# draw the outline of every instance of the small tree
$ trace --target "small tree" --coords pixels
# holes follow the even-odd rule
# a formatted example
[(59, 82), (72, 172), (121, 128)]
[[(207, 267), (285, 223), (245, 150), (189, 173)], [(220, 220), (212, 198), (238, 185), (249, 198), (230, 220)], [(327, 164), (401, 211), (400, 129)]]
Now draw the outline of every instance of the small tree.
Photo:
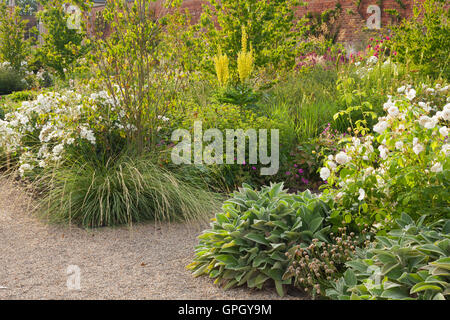
[[(38, 15), (45, 27), (46, 31), (43, 35), (44, 44), (39, 48), (38, 53), (42, 58), (43, 63), (57, 72), (60, 77), (64, 79), (66, 71), (71, 70), (75, 61), (79, 58), (86, 54), (88, 47), (85, 41), (86, 36), (83, 19), (80, 20), (79, 28), (69, 28), (68, 23), (70, 17), (65, 11), (64, 6), (65, 4), (63, 0), (44, 0), (40, 2), (44, 8)], [(83, 1), (73, 1), (81, 10), (86, 11), (88, 7)]]
[(417, 3), (413, 9), (413, 15), (410, 19), (404, 20), (402, 24), (393, 28), (394, 36), (393, 41), (387, 43), (393, 53), (395, 52), (395, 59), (407, 64), (411, 68), (421, 71), (422, 74), (437, 77), (441, 76), (448, 80), (450, 77), (450, 53), (448, 48), (450, 47), (450, 13), (447, 0), (426, 0), (422, 3)]
[(276, 66), (294, 64), (295, 50), (299, 40), (306, 30), (305, 20), (296, 18), (295, 13), (295, 8), (301, 4), (299, 0), (278, 0), (272, 1), (250, 0), (209, 0), (208, 4), (204, 6), (200, 23), (202, 27), (206, 28), (211, 47), (215, 53), (219, 46), (230, 57), (230, 61), (235, 62), (241, 47), (242, 30), (246, 30), (248, 37), (252, 40), (252, 44), (255, 54), (255, 65), (259, 66), (270, 63)]
[(124, 112), (128, 121), (126, 127), (129, 140), (140, 154), (148, 147), (154, 147), (158, 128), (171, 102), (176, 95), (184, 76), (177, 68), (172, 50), (166, 48), (167, 43), (161, 41), (162, 35), (162, 22), (154, 14), (152, 2), (156, 0), (137, 0), (131, 3), (126, 0), (109, 0), (103, 14), (111, 30), (111, 35), (103, 39), (95, 39), (95, 48), (92, 58), (93, 65), (98, 68), (98, 79)]
[(8, 8), (4, 3), (0, 3), (0, 60), (5, 61), (10, 63), (12, 68), (19, 70), (23, 61), (25, 61), (29, 53), (30, 46), (28, 41), (24, 39), (27, 22), (20, 17), (20, 8)]

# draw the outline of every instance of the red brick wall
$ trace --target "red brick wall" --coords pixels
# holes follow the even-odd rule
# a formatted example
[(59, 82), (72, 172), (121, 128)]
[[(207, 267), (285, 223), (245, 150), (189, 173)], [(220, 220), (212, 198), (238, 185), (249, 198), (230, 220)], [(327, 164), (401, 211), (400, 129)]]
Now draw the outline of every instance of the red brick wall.
[[(297, 11), (298, 17), (302, 16), (308, 12), (322, 12), (328, 9), (334, 9), (337, 3), (341, 3), (342, 11), (338, 23), (340, 27), (339, 32), (338, 41), (348, 43), (359, 42), (364, 37), (362, 32), (366, 25), (366, 19), (368, 18), (367, 9), (368, 5), (379, 5), (381, 9), (381, 26), (386, 27), (395, 22), (394, 18), (383, 10), (386, 9), (396, 9), (402, 18), (409, 18), (412, 14), (413, 2), (425, 0), (401, 0), (405, 7), (403, 9), (396, 0), (384, 0), (380, 1), (374, 0), (362, 0), (358, 9), (356, 4), (356, 0), (303, 0), (308, 5), (299, 7)], [(187, 8), (193, 16), (193, 21), (197, 21), (201, 13), (201, 4), (207, 2), (203, 0), (184, 0), (181, 8)], [(348, 14), (349, 9), (355, 14)], [(379, 4), (381, 1), (381, 7)]]
[[(350, 43), (359, 41), (363, 36), (362, 32), (365, 28), (367, 18), (371, 15), (366, 12), (369, 5), (376, 5), (380, 6), (381, 12), (381, 27), (388, 27), (390, 24), (395, 23), (395, 19), (391, 15), (384, 11), (386, 9), (396, 9), (402, 18), (407, 18), (411, 17), (414, 0), (402, 0), (402, 3), (406, 6), (403, 9), (396, 0), (385, 0), (381, 1), (373, 0), (362, 0), (358, 9), (356, 4), (356, 0), (303, 0), (309, 4), (305, 7), (300, 7), (298, 11), (298, 15), (303, 15), (309, 12), (322, 12), (328, 9), (334, 9), (337, 3), (341, 3), (342, 11), (338, 23), (340, 30), (338, 38), (338, 41)], [(424, 0), (416, 0), (420, 2)], [(351, 10), (353, 14), (349, 13)]]
[[(337, 3), (341, 3), (342, 11), (338, 22), (339, 28), (338, 41), (350, 44), (357, 43), (364, 38), (364, 31), (366, 24), (366, 19), (368, 18), (367, 9), (368, 5), (378, 5), (381, 9), (381, 27), (388, 27), (391, 23), (395, 23), (394, 18), (383, 10), (388, 9), (396, 9), (403, 18), (409, 18), (412, 14), (413, 5), (416, 1), (421, 2), (425, 0), (401, 0), (406, 7), (402, 8), (396, 0), (362, 0), (358, 9), (356, 4), (356, 0), (302, 0), (308, 4), (298, 8), (297, 13), (299, 17), (309, 12), (322, 12), (328, 9), (334, 9)], [(205, 0), (184, 0), (180, 9), (188, 9), (192, 17), (193, 23), (197, 22), (200, 17), (202, 10), (202, 4), (208, 2)], [(168, 10), (161, 6), (161, 0), (155, 3), (154, 6), (157, 16), (163, 15)], [(353, 15), (349, 13), (349, 10), (353, 11)], [(96, 8), (95, 11), (102, 9)]]

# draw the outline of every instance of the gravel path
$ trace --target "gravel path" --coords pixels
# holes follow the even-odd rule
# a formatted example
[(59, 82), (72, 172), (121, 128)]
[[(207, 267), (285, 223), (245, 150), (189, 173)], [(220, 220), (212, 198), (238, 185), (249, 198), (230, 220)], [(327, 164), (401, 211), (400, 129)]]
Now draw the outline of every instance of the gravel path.
[[(93, 230), (85, 230), (72, 226), (48, 225), (31, 216), (27, 211), (30, 200), (21, 189), (0, 177), (0, 299), (279, 299), (273, 289), (258, 291), (242, 288), (225, 291), (215, 285), (206, 277), (194, 278), (184, 267), (192, 261), (194, 247), (197, 242), (196, 237), (204, 226), (197, 226), (182, 224), (158, 224), (152, 223), (120, 228), (104, 228)], [(67, 285), (68, 276), (67, 269), (70, 264), (80, 267), (81, 290), (68, 290)], [(299, 299), (298, 293), (284, 299)]]

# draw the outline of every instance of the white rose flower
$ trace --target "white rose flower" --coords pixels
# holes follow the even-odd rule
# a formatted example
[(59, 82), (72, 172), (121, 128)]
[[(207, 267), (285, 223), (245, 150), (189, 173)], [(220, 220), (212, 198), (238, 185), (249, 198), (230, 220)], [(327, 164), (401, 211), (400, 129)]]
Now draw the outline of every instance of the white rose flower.
[(438, 119), (435, 115), (434, 117), (430, 118), (428, 122), (425, 123), (424, 127), (428, 129), (432, 129), (436, 126), (438, 122)]
[(450, 108), (446, 109), (445, 108), (442, 112), (442, 119), (446, 121), (450, 121)]
[(377, 123), (373, 128), (374, 131), (380, 134), (384, 132), (389, 126), (389, 124), (385, 121), (381, 121)]
[(365, 196), (365, 193), (364, 189), (360, 188), (359, 191), (359, 195), (358, 200), (360, 201), (364, 200)]
[(442, 146), (442, 152), (447, 156), (449, 156), (450, 154), (450, 144), (446, 144)]
[(399, 93), (403, 93), (405, 91), (406, 87), (404, 86), (402, 86), (398, 88), (397, 91)]
[(403, 148), (403, 141), (397, 141), (395, 144), (395, 148), (398, 150), (402, 150)]
[(322, 167), (324, 168), (321, 168), (320, 172), (320, 176), (324, 181), (328, 179), (331, 173), (329, 169), (326, 167)]
[(365, 169), (364, 174), (366, 176), (370, 175), (374, 172), (374, 168), (370, 166), (369, 167)]
[(395, 106), (390, 99), (385, 103), (383, 104), (383, 108), (385, 111), (394, 106)]
[(444, 137), (448, 136), (448, 130), (446, 126), (444, 126), (439, 129), (440, 134)]
[(335, 170), (337, 166), (335, 162), (333, 161), (328, 161), (327, 163), (329, 167), (331, 170)]
[(391, 106), (388, 110), (388, 114), (392, 117), (397, 117), (399, 114), (399, 109), (395, 106)]
[(441, 163), (437, 162), (435, 163), (434, 163), (432, 167), (431, 166), (430, 170), (435, 173), (441, 172), (443, 171), (443, 167)]
[(385, 146), (381, 145), (378, 148), (378, 149), (380, 152), (380, 156), (383, 160), (387, 159), (389, 151)]
[(348, 162), (349, 160), (349, 158), (346, 153), (342, 152), (339, 152), (335, 157), (335, 159), (337, 163), (342, 165)]
[(416, 155), (418, 155), (423, 151), (425, 150), (424, 146), (422, 144), (418, 143), (416, 143), (415, 145), (414, 143), (413, 150)]
[(408, 89), (410, 90), (407, 90), (406, 94), (406, 98), (411, 101), (412, 100), (415, 98), (416, 94), (416, 90), (412, 89)]

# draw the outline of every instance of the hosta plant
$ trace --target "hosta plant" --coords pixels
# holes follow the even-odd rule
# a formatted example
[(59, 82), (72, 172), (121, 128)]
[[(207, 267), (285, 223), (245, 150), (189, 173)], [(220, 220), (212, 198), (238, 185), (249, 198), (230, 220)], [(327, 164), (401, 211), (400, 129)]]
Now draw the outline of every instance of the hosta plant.
[(409, 215), (404, 214), (397, 222), (400, 228), (393, 230), (386, 236), (379, 236), (371, 247), (366, 250), (359, 250), (359, 257), (346, 263), (348, 268), (343, 277), (338, 280), (326, 293), (331, 299), (404, 299), (408, 300), (415, 299), (423, 300), (432, 299), (447, 300), (450, 293), (450, 220), (441, 220), (428, 227), (423, 225), (423, 217), (416, 224)]
[(327, 243), (329, 226), (325, 226), (324, 221), (328, 214), (328, 205), (317, 197), (308, 191), (300, 194), (289, 194), (283, 190), (283, 184), (273, 184), (256, 191), (244, 184), (242, 188), (223, 204), (222, 212), (217, 213), (211, 224), (211, 228), (203, 232), (199, 237), (200, 243), (196, 248), (194, 262), (187, 267), (193, 271), (195, 276), (208, 275), (225, 288), (246, 285), (251, 288), (261, 289), (266, 282), (274, 281), (277, 291), (280, 295), (284, 295), (284, 285), (291, 284), (291, 279), (282, 280), (289, 262), (286, 252), (298, 243), (305, 243), (310, 244), (315, 237)]

